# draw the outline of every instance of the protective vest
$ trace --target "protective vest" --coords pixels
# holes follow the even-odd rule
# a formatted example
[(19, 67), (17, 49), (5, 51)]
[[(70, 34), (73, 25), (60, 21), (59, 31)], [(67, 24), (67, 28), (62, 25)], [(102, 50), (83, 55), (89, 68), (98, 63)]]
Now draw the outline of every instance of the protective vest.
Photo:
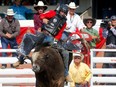
[(111, 30), (108, 30), (108, 34), (106, 42), (106, 45), (109, 45), (111, 43), (115, 45), (116, 45), (116, 37), (112, 32)]
[(62, 27), (66, 22), (66, 17), (62, 16), (61, 16), (58, 14), (56, 14), (56, 16), (50, 19), (48, 23), (43, 26), (43, 30), (44, 29), (50, 33), (51, 35), (56, 36), (61, 29)]

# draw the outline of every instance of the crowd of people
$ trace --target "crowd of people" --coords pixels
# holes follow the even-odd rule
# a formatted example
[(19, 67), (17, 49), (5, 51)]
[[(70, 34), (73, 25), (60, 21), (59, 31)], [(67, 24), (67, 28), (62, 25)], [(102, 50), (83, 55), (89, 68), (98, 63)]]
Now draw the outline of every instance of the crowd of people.
[[(91, 41), (89, 41), (85, 42), (89, 44), (89, 49), (96, 49), (96, 44), (100, 42), (100, 37), (99, 32), (95, 29), (93, 27), (96, 23), (96, 19), (89, 17), (82, 20), (79, 15), (75, 12), (78, 7), (74, 2), (71, 2), (67, 5), (63, 4), (59, 5), (56, 9), (47, 11), (48, 6), (46, 5), (41, 1), (40, 1), (36, 4), (34, 4), (34, 8), (36, 12), (33, 17), (34, 23), (35, 34), (27, 33), (25, 34), (21, 43), (17, 45), (16, 37), (19, 35), (20, 31), (20, 25), (19, 20), (24, 20), (26, 19), (25, 14), (28, 13), (32, 13), (32, 10), (20, 5), (20, 0), (15, 0), (15, 4), (7, 9), (7, 12), (5, 13), (6, 17), (1, 20), (0, 25), (0, 33), (1, 39), (2, 49), (7, 49), (9, 44), (12, 50), (13, 49), (18, 49), (17, 53), (13, 53), (12, 56), (17, 56), (19, 60), (15, 63), (10, 66), (15, 68), (19, 66), (20, 64), (24, 64), (25, 57), (29, 55), (31, 50), (37, 46), (41, 46), (41, 44), (48, 42), (53, 46), (57, 44), (57, 48), (62, 48), (62, 52), (61, 53), (63, 56), (64, 65), (65, 69), (65, 73), (66, 81), (70, 82), (71, 87), (87, 87), (91, 77), (91, 72), (89, 67), (87, 64), (83, 63), (83, 59), (84, 57), (82, 53), (81, 52), (82, 47), (81, 44), (78, 44), (78, 41), (74, 44), (72, 38), (69, 38), (72, 33), (76, 32), (80, 33), (84, 32), (88, 33), (91, 37)], [(106, 29), (103, 29), (102, 33), (105, 34), (105, 37), (102, 37), (106, 39), (106, 48), (109, 49), (115, 49), (116, 47), (116, 17), (115, 15), (111, 16), (109, 23), (111, 25), (104, 31)], [(77, 50), (77, 51), (73, 53), (73, 58), (68, 69), (69, 57), (69, 51), (73, 51), (71, 50)], [(114, 52), (106, 52), (104, 57), (114, 57), (116, 53)], [(115, 67), (115, 65), (109, 64), (105, 65), (103, 66), (105, 67)], [(81, 40), (83, 38), (81, 38), (77, 36), (73, 39), (77, 39)], [(7, 68), (6, 64), (2, 64), (2, 68)], [(7, 56), (7, 53), (2, 53), (2, 56), (5, 57)], [(94, 56), (96, 56), (96, 53), (94, 53)]]
[[(72, 1), (74, 1), (78, 6), (79, 2), (80, 1), (74, 0), (41, 0), (42, 1), (46, 4), (51, 5), (57, 5), (57, 3), (64, 4), (64, 3), (68, 3)], [(13, 5), (15, 0), (1, 0), (0, 2), (0, 6), (9, 6)], [(36, 4), (39, 0), (21, 0), (21, 4), (23, 5), (27, 5), (25, 6)]]

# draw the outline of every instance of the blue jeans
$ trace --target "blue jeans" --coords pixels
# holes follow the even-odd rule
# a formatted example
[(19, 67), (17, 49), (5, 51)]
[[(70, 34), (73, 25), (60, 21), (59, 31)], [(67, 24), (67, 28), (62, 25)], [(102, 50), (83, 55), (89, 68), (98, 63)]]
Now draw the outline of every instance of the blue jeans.
[[(69, 53), (66, 49), (65, 51), (65, 47), (63, 51), (62, 50), (63, 59), (65, 70), (65, 71), (64, 75), (67, 76), (69, 75), (68, 71), (68, 67), (69, 57)], [(63, 41), (67, 40), (67, 39), (69, 35), (67, 32), (64, 32), (62, 35), (61, 40), (63, 40)], [(63, 48), (62, 43), (60, 42), (58, 42), (58, 45)]]
[(46, 34), (42, 33), (37, 33), (37, 35), (31, 34), (32, 33), (29, 33), (25, 34), (22, 41), (20, 45), (20, 49), (19, 47), (18, 52), (20, 52), (22, 54), (19, 58), (20, 63), (23, 64), (24, 62), (24, 56), (28, 55), (32, 49), (36, 47), (37, 46), (41, 45), (43, 43), (47, 42), (51, 42), (52, 44), (53, 40), (53, 37), (50, 36)]
[(65, 69), (65, 71), (64, 75), (67, 76), (69, 75), (68, 71), (68, 67), (69, 57), (69, 52), (67, 50), (63, 50), (62, 52), (64, 65)]
[(88, 84), (87, 84), (83, 86), (84, 85), (75, 84), (75, 87), (89, 87)]
[[(2, 49), (7, 49), (9, 44), (10, 45), (11, 49), (17, 49), (18, 43), (17, 45), (16, 38), (6, 39), (8, 38), (2, 37), (1, 38)], [(3, 57), (7, 57), (7, 53), (5, 52), (3, 53), (2, 54)], [(12, 56), (17, 56), (16, 53), (12, 53)]]
[(30, 34), (32, 33), (29, 33), (25, 34), (22, 41), (20, 45), (20, 49), (19, 47), (20, 52), (24, 55), (28, 55), (32, 49), (38, 45), (42, 45), (40, 44), (47, 42), (51, 42), (52, 44), (53, 40), (53, 37), (49, 36), (51, 35), (47, 35), (42, 33), (38, 33), (38, 35)]
[(64, 31), (62, 35), (61, 40), (63, 40), (63, 41), (68, 39), (68, 38), (70, 34), (71, 33), (68, 33)]
[(69, 38), (70, 33), (64, 31), (61, 38), (62, 41), (65, 41), (62, 45), (64, 49), (69, 50), (81, 50), (82, 46), (82, 45), (78, 43), (74, 44), (72, 42), (71, 38)]

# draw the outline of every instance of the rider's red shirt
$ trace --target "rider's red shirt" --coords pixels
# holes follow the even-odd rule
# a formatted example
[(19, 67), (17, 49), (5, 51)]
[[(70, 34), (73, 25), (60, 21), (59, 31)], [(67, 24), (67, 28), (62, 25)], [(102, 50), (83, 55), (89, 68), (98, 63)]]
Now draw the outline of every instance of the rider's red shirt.
[[(49, 19), (55, 16), (56, 15), (56, 11), (52, 10), (48, 11), (40, 15), (41, 20), (42, 19), (47, 18), (45, 19)], [(64, 30), (66, 26), (66, 23), (65, 23), (60, 30), (56, 36), (54, 36), (55, 39), (60, 40), (61, 37)]]

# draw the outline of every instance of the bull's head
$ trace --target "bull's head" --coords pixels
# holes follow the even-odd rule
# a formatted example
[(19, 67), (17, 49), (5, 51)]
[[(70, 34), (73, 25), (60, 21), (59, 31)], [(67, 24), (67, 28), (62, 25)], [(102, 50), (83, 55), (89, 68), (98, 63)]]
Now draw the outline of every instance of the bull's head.
[(34, 72), (38, 72), (42, 71), (43, 68), (42, 67), (44, 66), (47, 56), (44, 52), (38, 51), (40, 52), (34, 52), (32, 56), (32, 69)]

